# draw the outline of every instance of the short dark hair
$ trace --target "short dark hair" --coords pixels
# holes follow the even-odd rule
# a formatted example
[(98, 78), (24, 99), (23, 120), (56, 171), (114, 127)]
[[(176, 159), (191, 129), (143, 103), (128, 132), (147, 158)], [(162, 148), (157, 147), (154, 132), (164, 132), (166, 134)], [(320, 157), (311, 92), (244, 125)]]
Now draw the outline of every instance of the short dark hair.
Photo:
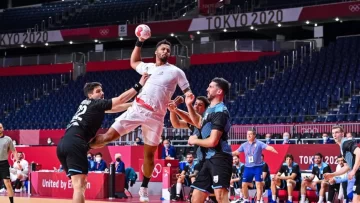
[(319, 156), (321, 160), (322, 158), (323, 160), (323, 155), (321, 153), (317, 153), (313, 156), (316, 157), (314, 156)]
[(159, 41), (156, 46), (156, 50), (160, 45), (164, 44), (169, 45), (171, 48), (171, 43), (165, 39), (160, 41)]
[(255, 135), (256, 135), (256, 131), (255, 128), (251, 128), (246, 131), (250, 131)]
[(103, 156), (101, 152), (99, 152), (94, 155), (96, 156), (98, 155), (102, 157)]
[(339, 154), (337, 158), (342, 158), (344, 157), (340, 154), (340, 156)]
[(18, 154), (23, 154), (23, 152), (21, 151), (17, 151)]
[(261, 154), (261, 157), (264, 158), (264, 154)]
[(195, 156), (190, 152), (186, 154), (186, 156), (191, 155), (193, 157)]
[(227, 95), (229, 91), (230, 87), (230, 83), (226, 80), (223, 78), (215, 77), (217, 78), (212, 79), (212, 82), (215, 82), (220, 89), (224, 92), (224, 95)]
[(336, 125), (332, 127), (332, 131), (334, 129), (338, 129), (336, 128), (340, 129), (340, 132), (344, 132), (344, 131), (343, 127), (339, 125)]
[(84, 94), (87, 99), (89, 93), (90, 94), (91, 94), (95, 88), (96, 87), (100, 86), (101, 88), (102, 86), (102, 84), (98, 82), (88, 82), (90, 83), (86, 83), (84, 86), (83, 91), (84, 89)]
[(210, 102), (207, 97), (203, 96), (199, 96), (195, 99), (198, 100), (199, 100), (203, 102), (205, 106), (205, 108), (209, 108), (208, 107), (210, 104)]
[(294, 161), (293, 155), (291, 154), (286, 154), (285, 159), (285, 161), (288, 157), (289, 158), (293, 161)]

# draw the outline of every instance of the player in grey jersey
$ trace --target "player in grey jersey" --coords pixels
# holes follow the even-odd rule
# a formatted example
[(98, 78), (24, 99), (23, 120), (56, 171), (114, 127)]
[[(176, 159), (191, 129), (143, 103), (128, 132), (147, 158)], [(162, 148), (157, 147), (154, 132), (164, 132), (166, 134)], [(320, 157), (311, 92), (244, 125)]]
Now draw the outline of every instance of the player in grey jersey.
[(10, 202), (11, 203), (15, 202), (13, 200), (14, 192), (11, 184), (10, 177), (10, 169), (9, 171), (10, 166), (8, 160), (9, 153), (11, 150), (17, 162), (17, 152), (14, 146), (11, 138), (3, 134), (4, 129), (2, 124), (0, 122), (0, 181), (3, 180), (6, 187)]

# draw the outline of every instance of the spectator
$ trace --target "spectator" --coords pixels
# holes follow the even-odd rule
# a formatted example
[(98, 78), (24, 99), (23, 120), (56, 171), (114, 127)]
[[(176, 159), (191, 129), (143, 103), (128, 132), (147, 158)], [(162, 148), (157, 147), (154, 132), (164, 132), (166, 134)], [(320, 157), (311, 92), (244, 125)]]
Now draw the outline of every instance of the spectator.
[(166, 138), (163, 142), (164, 149), (163, 147), (162, 152), (162, 159), (166, 159), (167, 160), (171, 159), (175, 159), (176, 155), (176, 151), (174, 146), (170, 145), (170, 141), (167, 139)]
[(107, 169), (107, 166), (106, 162), (102, 159), (102, 155), (99, 151), (96, 155), (95, 153), (95, 163), (93, 169), (92, 167), (92, 171), (105, 171), (106, 167)]
[(95, 165), (94, 159), (94, 155), (92, 153), (88, 153), (87, 155), (88, 163), (88, 168), (90, 172), (94, 167)]
[(346, 133), (346, 138), (349, 139), (353, 139), (354, 136), (353, 135), (351, 132), (347, 132), (349, 133)]
[(115, 169), (116, 173), (125, 173), (125, 165), (123, 161), (121, 159), (121, 155), (122, 154), (118, 153), (116, 154), (115, 155), (115, 161), (116, 159), (115, 165)]
[(134, 145), (137, 146), (139, 146), (144, 145), (144, 144), (141, 139), (142, 138), (138, 137), (135, 139), (135, 141)]
[(265, 135), (265, 140), (266, 140), (265, 144), (274, 144), (274, 143), (271, 139), (271, 133), (270, 135), (269, 133)]
[(47, 145), (54, 145), (54, 143), (50, 137), (47, 139)]
[(23, 154), (23, 153), (19, 151), (18, 153), (17, 151), (18, 161), (14, 162), (13, 167), (14, 168), (10, 169), (10, 178), (12, 182), (15, 182), (15, 192), (17, 193), (21, 192), (22, 183), (27, 180), (29, 169), (29, 163), (24, 159)]
[(322, 136), (323, 140), (322, 139), (321, 144), (334, 144), (335, 142), (334, 141), (330, 139), (328, 134), (324, 133)]
[(281, 144), (296, 144), (290, 140), (291, 137), (289, 133), (288, 132), (284, 132), (283, 135), (283, 143)]

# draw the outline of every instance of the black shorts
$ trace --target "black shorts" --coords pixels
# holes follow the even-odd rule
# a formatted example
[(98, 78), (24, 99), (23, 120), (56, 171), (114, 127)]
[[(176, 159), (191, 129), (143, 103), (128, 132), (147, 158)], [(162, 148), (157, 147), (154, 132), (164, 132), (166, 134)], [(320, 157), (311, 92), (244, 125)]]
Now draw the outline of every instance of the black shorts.
[(8, 162), (8, 160), (3, 160), (5, 161), (0, 161), (0, 181), (4, 179), (10, 179), (10, 166)]
[(198, 190), (212, 194), (214, 192), (213, 189), (225, 188), (229, 188), (230, 186), (230, 182), (232, 174), (232, 161), (231, 157), (227, 158), (215, 158), (207, 159), (205, 160), (201, 169), (197, 176), (195, 181), (191, 187)]
[(355, 175), (355, 184), (354, 182), (353, 192), (358, 195), (360, 195), (360, 171), (358, 170)]
[(189, 187), (190, 185), (191, 187), (191, 178), (190, 178), (187, 176), (185, 176), (184, 181), (184, 185)]
[(64, 137), (60, 141), (57, 147), (57, 156), (62, 165), (64, 170), (68, 177), (79, 174), (88, 174), (88, 162), (87, 157), (88, 147), (87, 143), (77, 132), (76, 128), (73, 127), (67, 131)]
[[(287, 189), (287, 182), (285, 180), (281, 180), (280, 189), (288, 190)], [(301, 186), (301, 182), (299, 181), (297, 181), (295, 186), (296, 187), (292, 189), (295, 191), (296, 191), (300, 190)]]

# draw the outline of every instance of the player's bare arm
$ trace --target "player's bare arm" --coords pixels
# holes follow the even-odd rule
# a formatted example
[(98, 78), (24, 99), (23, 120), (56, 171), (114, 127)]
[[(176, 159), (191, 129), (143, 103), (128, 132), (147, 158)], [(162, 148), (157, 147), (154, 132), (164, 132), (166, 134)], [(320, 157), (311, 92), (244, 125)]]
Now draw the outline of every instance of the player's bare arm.
[(214, 129), (210, 131), (212, 132), (211, 133), (209, 137), (205, 139), (198, 139), (197, 136), (191, 136), (189, 137), (188, 142), (190, 145), (197, 145), (202, 147), (209, 148), (215, 147), (218, 143), (221, 137), (223, 132), (219, 130)]
[[(131, 67), (135, 70), (136, 70), (136, 67), (142, 62), (141, 59), (141, 47), (139, 46), (135, 46), (135, 47), (131, 55), (130, 62)], [(139, 42), (143, 42), (146, 40), (140, 37), (139, 39), (138, 37)]]
[[(116, 111), (116, 109), (120, 109), (120, 110), (124, 108), (125, 107), (118, 107), (118, 105), (121, 105), (133, 98), (138, 92), (133, 88), (130, 89), (123, 93), (119, 96), (114, 98), (112, 98), (112, 108), (110, 111), (106, 111), (106, 113), (116, 113), (121, 111)], [(150, 76), (146, 73), (144, 73), (139, 82), (140, 85), (143, 87), (146, 81), (149, 77)]]
[(201, 124), (202, 116), (197, 113), (192, 105), (195, 99), (195, 96), (191, 93), (187, 93), (189, 94), (186, 94), (185, 102), (188, 109), (190, 118), (192, 122), (195, 127), (200, 129), (201, 128)]

